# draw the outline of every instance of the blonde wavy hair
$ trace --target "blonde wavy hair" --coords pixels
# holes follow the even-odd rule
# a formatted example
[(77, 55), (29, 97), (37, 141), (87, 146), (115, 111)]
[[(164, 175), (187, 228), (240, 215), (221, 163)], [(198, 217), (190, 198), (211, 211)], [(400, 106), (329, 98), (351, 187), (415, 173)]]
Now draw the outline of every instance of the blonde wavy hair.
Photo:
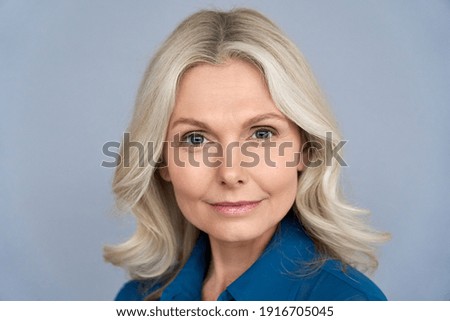
[[(258, 12), (248, 9), (235, 9), (227, 12), (207, 10), (195, 13), (182, 22), (164, 43), (149, 64), (138, 92), (134, 114), (128, 129), (131, 140), (144, 145), (144, 155), (152, 155), (154, 160), (161, 160), (164, 141), (169, 120), (175, 101), (178, 85), (185, 71), (199, 64), (221, 64), (231, 59), (240, 59), (250, 62), (259, 69), (264, 77), (274, 102), (281, 112), (298, 125), (306, 141), (319, 146), (337, 146), (341, 140), (334, 118), (304, 57), (290, 40), (286, 38), (277, 26)], [(184, 218), (177, 205), (171, 185), (161, 178), (158, 171), (158, 163), (142, 165), (138, 149), (125, 150), (122, 142), (121, 151), (122, 161), (126, 155), (130, 160), (129, 164), (120, 163), (116, 169), (113, 184), (113, 188), (119, 208), (134, 214), (137, 220), (136, 233), (122, 245), (104, 247), (104, 256), (106, 260), (127, 270), (133, 279), (151, 279), (166, 285), (177, 273), (190, 255), (199, 231)], [(375, 252), (375, 245), (386, 240), (389, 235), (372, 231), (367, 225), (365, 219), (367, 212), (349, 205), (344, 199), (340, 191), (340, 164), (334, 159), (331, 163), (318, 166), (307, 166), (299, 177), (298, 191), (293, 207), (299, 219), (324, 258), (333, 258), (364, 271), (375, 270), (378, 264)], [(308, 159), (325, 160), (325, 149), (309, 148)]]

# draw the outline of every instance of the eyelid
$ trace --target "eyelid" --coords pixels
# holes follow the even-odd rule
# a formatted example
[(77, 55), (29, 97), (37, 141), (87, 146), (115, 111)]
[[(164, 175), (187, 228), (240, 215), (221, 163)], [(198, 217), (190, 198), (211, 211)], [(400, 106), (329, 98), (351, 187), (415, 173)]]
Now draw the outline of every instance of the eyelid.
[(251, 129), (256, 130), (260, 129), (264, 129), (273, 131), (277, 131), (273, 126), (265, 125), (260, 125), (256, 126), (252, 126)]
[(272, 132), (272, 134), (278, 134), (278, 130), (271, 126), (267, 126), (261, 125), (263, 126), (255, 126), (251, 128), (252, 132), (253, 133), (259, 130), (266, 130)]

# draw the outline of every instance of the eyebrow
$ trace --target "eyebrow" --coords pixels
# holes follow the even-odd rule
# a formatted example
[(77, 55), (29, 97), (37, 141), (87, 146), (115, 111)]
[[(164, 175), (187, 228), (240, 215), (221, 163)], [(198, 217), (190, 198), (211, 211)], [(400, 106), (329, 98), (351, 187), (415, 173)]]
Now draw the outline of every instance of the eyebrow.
[[(275, 113), (267, 113), (259, 115), (258, 115), (247, 120), (243, 123), (243, 128), (248, 127), (253, 124), (256, 123), (270, 119), (275, 119), (280, 121), (284, 121), (287, 119), (283, 116), (279, 115)], [(185, 124), (192, 125), (199, 128), (206, 130), (210, 130), (210, 127), (205, 123), (195, 119), (182, 117), (178, 119), (172, 124), (172, 128), (180, 124)]]

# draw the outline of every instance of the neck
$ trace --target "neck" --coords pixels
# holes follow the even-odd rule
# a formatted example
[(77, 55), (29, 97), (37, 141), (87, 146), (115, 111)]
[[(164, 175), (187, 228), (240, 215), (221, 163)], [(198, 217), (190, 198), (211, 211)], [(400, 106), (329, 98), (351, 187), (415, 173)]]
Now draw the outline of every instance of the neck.
[(275, 231), (276, 226), (257, 238), (252, 240), (239, 242), (225, 242), (214, 238), (210, 236), (211, 254), (211, 260), (208, 272), (204, 282), (203, 291), (203, 300), (216, 300), (219, 295), (233, 282), (249, 268), (260, 256), (269, 242)]

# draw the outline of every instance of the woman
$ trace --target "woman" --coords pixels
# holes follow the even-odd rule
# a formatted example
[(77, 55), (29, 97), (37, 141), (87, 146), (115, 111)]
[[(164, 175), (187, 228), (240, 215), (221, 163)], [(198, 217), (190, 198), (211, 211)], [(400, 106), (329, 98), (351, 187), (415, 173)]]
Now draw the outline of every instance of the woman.
[(360, 218), (363, 211), (346, 204), (339, 191), (339, 174), (342, 160), (336, 151), (342, 146), (335, 122), (305, 60), (297, 49), (271, 21), (253, 10), (237, 9), (229, 12), (201, 11), (189, 17), (177, 27), (153, 58), (146, 72), (138, 94), (135, 111), (129, 130), (131, 140), (144, 146), (144, 155), (152, 155), (142, 167), (143, 156), (139, 149), (121, 148), (122, 158), (129, 157), (129, 164), (122, 163), (117, 168), (113, 185), (117, 200), (121, 207), (132, 212), (137, 217), (137, 230), (130, 240), (120, 245), (105, 248), (105, 260), (127, 269), (133, 280), (125, 284), (117, 296), (118, 300), (384, 300), (384, 293), (357, 269), (372, 270), (377, 267), (374, 245), (385, 240), (387, 235), (371, 231)]

